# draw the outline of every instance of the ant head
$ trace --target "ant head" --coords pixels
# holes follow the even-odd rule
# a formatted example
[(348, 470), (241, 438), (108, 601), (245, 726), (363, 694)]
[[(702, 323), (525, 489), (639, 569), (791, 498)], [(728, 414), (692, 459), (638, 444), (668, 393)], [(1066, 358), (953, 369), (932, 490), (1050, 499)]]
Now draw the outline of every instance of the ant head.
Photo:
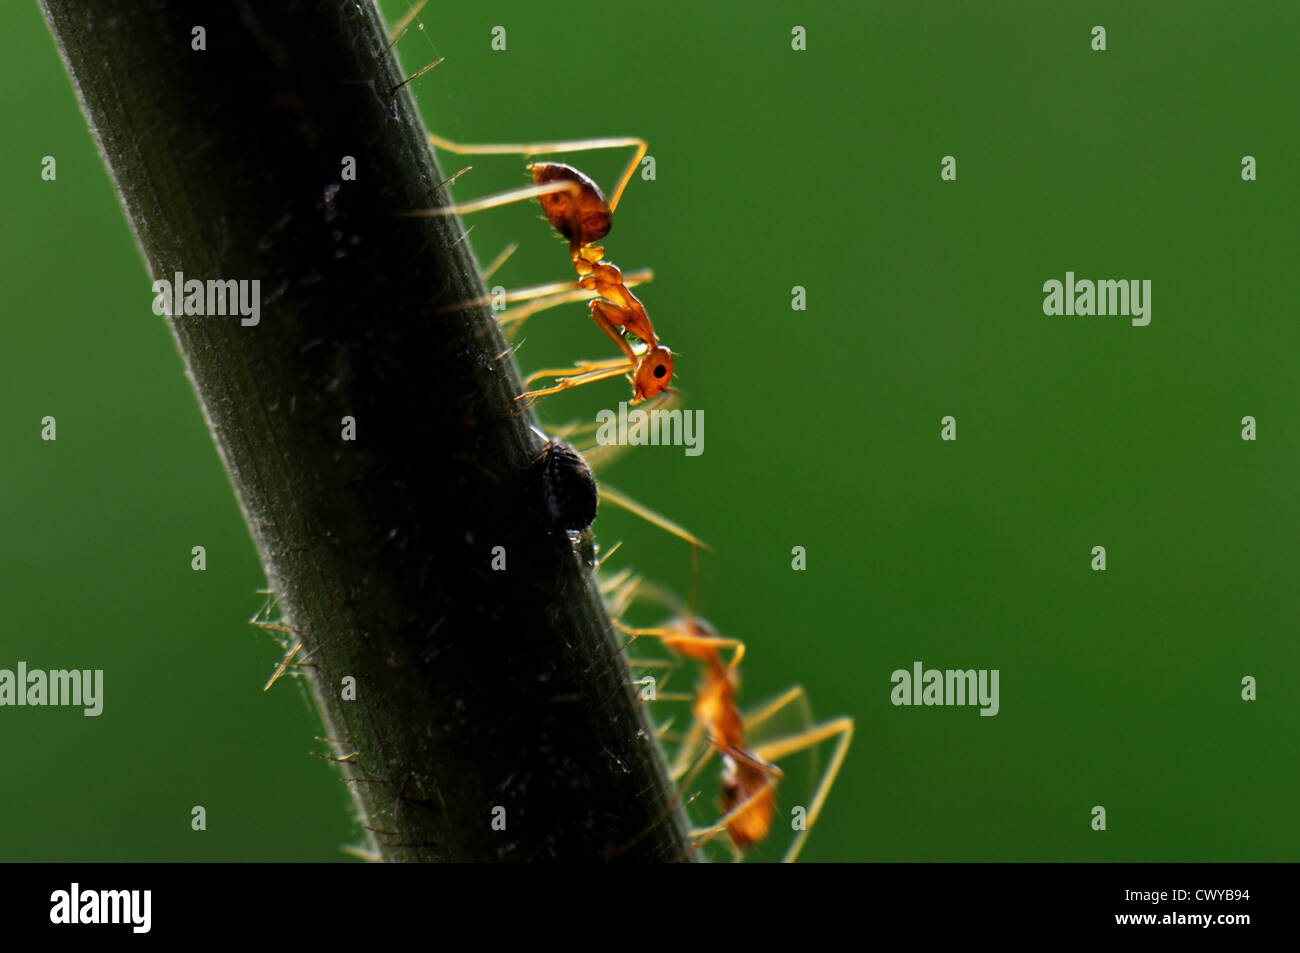
[(635, 372), (634, 383), (635, 398), (636, 402), (654, 397), (669, 390), (673, 372), (673, 354), (666, 346), (658, 345), (647, 350), (640, 360)]

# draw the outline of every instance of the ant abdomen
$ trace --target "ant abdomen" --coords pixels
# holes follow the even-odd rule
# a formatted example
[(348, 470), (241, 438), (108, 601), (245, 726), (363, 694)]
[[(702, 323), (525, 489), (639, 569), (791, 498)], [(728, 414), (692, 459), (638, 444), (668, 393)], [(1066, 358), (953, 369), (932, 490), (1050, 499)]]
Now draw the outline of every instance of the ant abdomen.
[(568, 241), (575, 256), (581, 246), (597, 241), (609, 233), (612, 223), (612, 212), (604, 195), (594, 181), (580, 171), (566, 164), (553, 162), (539, 162), (530, 165), (536, 184), (570, 183), (576, 188), (538, 196), (549, 222)]

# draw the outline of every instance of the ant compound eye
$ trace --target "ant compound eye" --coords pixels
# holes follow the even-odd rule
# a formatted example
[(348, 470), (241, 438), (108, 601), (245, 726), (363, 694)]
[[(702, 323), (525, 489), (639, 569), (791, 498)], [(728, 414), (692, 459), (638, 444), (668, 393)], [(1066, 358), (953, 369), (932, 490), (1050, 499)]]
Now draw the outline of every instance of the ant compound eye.
[(544, 447), (535, 466), (540, 476), (542, 501), (548, 518), (553, 528), (566, 531), (583, 531), (595, 520), (598, 501), (597, 488), (594, 476), (586, 461), (571, 447), (561, 441), (551, 440)]
[(659, 379), (664, 377), (667, 373), (667, 369), (665, 365), (659, 364), (654, 369), (653, 373), (655, 378)]

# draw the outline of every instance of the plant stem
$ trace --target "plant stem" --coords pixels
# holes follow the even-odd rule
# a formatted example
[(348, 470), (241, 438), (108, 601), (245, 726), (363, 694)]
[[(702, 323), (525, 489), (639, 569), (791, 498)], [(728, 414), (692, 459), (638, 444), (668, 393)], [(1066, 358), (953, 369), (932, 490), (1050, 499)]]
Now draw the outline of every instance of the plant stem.
[[(567, 537), (549, 527), (530, 465), (541, 445), (530, 414), (514, 403), (519, 378), (490, 309), (435, 315), (440, 306), (482, 297), (484, 288), (458, 218), (402, 218), (393, 213), (442, 203), (439, 172), (408, 89), (393, 90), (402, 80), (374, 3), (141, 2), (137, 0), (43, 0), (43, 6), (150, 271), (157, 279), (260, 280), (260, 320), (210, 314), (167, 317), (285, 617), (301, 638), (303, 669), (360, 811), (383, 859), (400, 860), (678, 859), (691, 851), (656, 740), (628, 684), (627, 667), (591, 576)], [(491, 569), (495, 546), (505, 547), (507, 571)], [(355, 440), (343, 440), (344, 417), (355, 418)], [(355, 701), (344, 700), (345, 678), (355, 679)], [(347, 156), (355, 160), (355, 181), (342, 177)], [(195, 27), (203, 27), (206, 50), (194, 50)], [(152, 301), (141, 280), (141, 320)]]

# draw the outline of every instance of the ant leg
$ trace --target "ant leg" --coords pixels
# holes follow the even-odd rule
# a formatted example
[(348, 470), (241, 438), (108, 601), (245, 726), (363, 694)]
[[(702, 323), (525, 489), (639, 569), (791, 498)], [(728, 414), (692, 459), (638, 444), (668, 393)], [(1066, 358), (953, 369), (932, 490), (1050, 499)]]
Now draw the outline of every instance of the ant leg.
[(664, 668), (675, 669), (679, 667), (679, 663), (666, 659), (640, 658), (634, 658), (630, 657), (626, 659), (627, 665), (631, 668)]
[[(500, 322), (507, 334), (507, 339), (512, 340), (517, 336), (526, 320), (538, 312), (551, 309), (572, 302), (589, 300), (595, 293), (582, 289), (574, 289), (569, 282), (557, 283), (562, 288), (548, 295), (539, 295), (530, 303), (519, 309), (510, 309), (500, 317)], [(511, 300), (507, 292), (507, 301)]]
[[(635, 369), (635, 363), (630, 363), (624, 359), (618, 359), (617, 365), (607, 368), (589, 370), (570, 377), (559, 377), (555, 385), (538, 390), (525, 392), (514, 400), (534, 399), (563, 391), (571, 388), (598, 381), (627, 374)], [(566, 371), (541, 371), (529, 376), (529, 381), (540, 376), (553, 376), (557, 373), (566, 373)]]
[(657, 738), (663, 741), (672, 741), (675, 737), (671, 733), (674, 718), (670, 717), (661, 724), (656, 726), (654, 730)]
[[(673, 693), (657, 691), (655, 696), (657, 701), (664, 701), (687, 702), (691, 701), (694, 696), (689, 693)], [(643, 679), (631, 684), (638, 685), (645, 685), (650, 683), (647, 680)]]
[[(671, 693), (666, 691), (672, 676), (680, 667), (680, 662), (670, 659), (648, 658), (635, 658), (629, 656), (624, 659), (630, 674), (642, 673), (642, 677), (631, 684), (640, 686), (653, 685), (652, 696), (645, 700), (654, 701), (692, 702), (695, 696), (690, 693)], [(663, 670), (659, 676), (649, 674), (646, 670)]]
[[(574, 289), (572, 281), (559, 281), (506, 291), (504, 297), (507, 304), (519, 301), (525, 301), (572, 293)], [(442, 307), (433, 311), (435, 315), (457, 312), (474, 308), (490, 306), (495, 298), (490, 293), (477, 298)], [(499, 319), (503, 325), (509, 321), (511, 312)], [(484, 272), (485, 282), (490, 272)], [(498, 267), (495, 262), (493, 268)]]
[(603, 306), (609, 304), (604, 299), (598, 297), (591, 299), (590, 306), (591, 316), (595, 322), (623, 352), (634, 368), (639, 361), (639, 357), (626, 338), (619, 330), (617, 325), (613, 323), (607, 315)]
[(585, 151), (613, 148), (635, 147), (635, 152), (621, 176), (609, 202), (610, 212), (615, 211), (630, 180), (648, 150), (648, 143), (640, 138), (630, 137), (598, 138), (579, 140), (524, 144), (459, 144), (430, 133), (427, 138), (439, 148), (459, 154), (502, 155), (520, 155), (526, 157), (545, 154)]
[(607, 500), (615, 505), (689, 543), (711, 550), (710, 546), (674, 522), (614, 489), (607, 484), (601, 482), (598, 486), (598, 494), (601, 499)]
[[(629, 567), (611, 575), (602, 575), (598, 583), (602, 594), (607, 600), (612, 615), (619, 616), (631, 604), (631, 600), (637, 586), (639, 578)], [(602, 555), (599, 567), (623, 544), (620, 540), (609, 552)]]
[(511, 190), (461, 204), (456, 204), (427, 209), (401, 210), (391, 213), (397, 217), (444, 217), (460, 214), (466, 214), (503, 206), (545, 195), (560, 192), (578, 193), (581, 189), (575, 183), (559, 181), (538, 185), (534, 185)]
[[(670, 779), (677, 787), (676, 797), (681, 797), (693, 784), (695, 779), (707, 764), (715, 752), (714, 746), (707, 743), (705, 727), (696, 719), (678, 748), (677, 755), (670, 769)], [(692, 802), (698, 794), (691, 797)]]
[(633, 636), (632, 642), (638, 637), (648, 637), (662, 639), (668, 647), (690, 657), (690, 650), (683, 650), (680, 646), (708, 646), (714, 648), (731, 648), (733, 652), (732, 658), (725, 668), (729, 670), (737, 668), (745, 653), (745, 643), (738, 639), (716, 635), (697, 635), (687, 634), (673, 628), (636, 628), (628, 627), (618, 620), (612, 620), (615, 627), (626, 634)]
[(543, 377), (559, 377), (576, 372), (584, 373), (622, 368), (630, 370), (629, 362), (624, 358), (620, 357), (600, 360), (601, 361), (578, 361), (573, 367), (554, 369), (556, 368), (538, 370), (529, 375), (524, 382), (526, 386)]
[(693, 724), (677, 753), (670, 770), (670, 779), (677, 783), (682, 790), (691, 786), (696, 778), (712, 757), (716, 750), (712, 745), (707, 743), (706, 727), (696, 719)]
[(688, 605), (674, 593), (654, 583), (648, 581), (639, 575), (630, 577), (626, 585), (626, 592), (621, 594), (626, 607), (639, 599), (651, 602), (684, 619), (690, 618), (693, 614)]
[(799, 702), (806, 719), (805, 725), (812, 723), (811, 709), (808, 703), (806, 693), (802, 687), (796, 685), (786, 691), (757, 710), (745, 716), (745, 723), (747, 731), (752, 731), (795, 702)]
[(486, 283), (496, 271), (512, 256), (519, 246), (519, 242), (513, 242), (503, 250), (481, 274), (482, 280)]
[[(574, 301), (591, 300), (597, 296), (597, 292), (582, 288), (573, 288), (571, 282), (556, 282), (549, 285), (536, 286), (529, 289), (521, 289), (513, 300), (509, 291), (506, 297), (507, 302), (535, 298), (534, 302), (516, 311), (509, 311), (501, 317), (501, 324), (508, 327), (512, 336), (517, 334), (525, 321), (535, 313)], [(651, 281), (653, 277), (653, 271), (648, 268), (624, 276), (624, 286), (631, 287)], [(535, 291), (539, 294), (524, 294)]]
[[(776, 761), (795, 753), (806, 750), (832, 738), (839, 738), (830, 762), (820, 778), (807, 814), (804, 830), (798, 831), (782, 862), (793, 862), (801, 851), (806, 838), (817, 820), (845, 758), (854, 732), (854, 723), (851, 718), (843, 717), (810, 728), (804, 731), (760, 745), (754, 750), (757, 757), (766, 761)], [(778, 710), (803, 695), (803, 688), (795, 688), (747, 723), (747, 728), (769, 718)]]
[[(507, 327), (512, 335), (517, 334), (524, 321), (534, 313), (574, 301), (590, 300), (598, 296), (595, 291), (574, 287), (574, 282), (565, 280), (506, 291), (504, 297), (506, 304), (527, 301), (531, 303), (522, 308), (506, 310), (499, 319), (502, 326)], [(434, 311), (434, 315), (459, 312), (473, 308), (491, 306), (495, 296), (488, 294), (475, 299), (441, 307)], [(653, 270), (644, 269), (624, 276), (625, 284), (630, 287), (654, 280)], [(505, 256), (503, 254), (484, 275), (484, 281), (500, 265)]]
[[(625, 332), (629, 332), (646, 343), (648, 348), (658, 347), (659, 341), (642, 308), (640, 315), (636, 310), (616, 303), (604, 297), (595, 297), (590, 303), (591, 312), (598, 325), (616, 340), (629, 356), (636, 356), (631, 350), (631, 345), (625, 342)], [(632, 297), (629, 291), (627, 296)]]

